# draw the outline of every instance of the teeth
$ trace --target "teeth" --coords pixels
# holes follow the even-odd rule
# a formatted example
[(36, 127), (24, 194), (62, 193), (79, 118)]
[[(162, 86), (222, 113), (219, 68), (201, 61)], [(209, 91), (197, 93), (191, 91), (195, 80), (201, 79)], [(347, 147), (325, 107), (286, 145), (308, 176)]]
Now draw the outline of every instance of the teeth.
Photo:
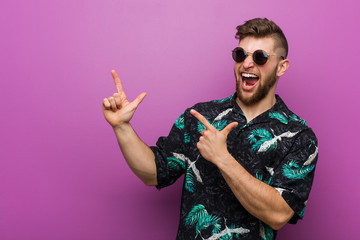
[(257, 78), (257, 76), (253, 74), (246, 73), (242, 73), (242, 77), (253, 78)]

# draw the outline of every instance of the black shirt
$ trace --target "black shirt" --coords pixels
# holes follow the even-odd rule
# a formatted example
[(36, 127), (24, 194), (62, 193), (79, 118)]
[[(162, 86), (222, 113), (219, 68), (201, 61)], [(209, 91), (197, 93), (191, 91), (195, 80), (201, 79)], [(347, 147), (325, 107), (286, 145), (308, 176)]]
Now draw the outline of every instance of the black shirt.
[[(239, 123), (229, 134), (227, 138), (227, 145), (230, 153), (251, 175), (275, 188), (293, 210), (295, 214), (289, 223), (294, 223), (303, 216), (307, 200), (311, 189), (318, 152), (316, 136), (303, 120), (290, 111), (278, 95), (276, 103), (272, 108), (258, 116), (248, 123), (242, 111), (235, 100), (235, 94), (227, 98), (198, 104), (192, 107), (204, 116), (213, 125), (220, 131), (228, 124), (235, 121)], [(168, 137), (160, 137), (155, 147), (151, 147), (155, 155), (157, 173), (158, 189), (171, 185), (183, 174), (185, 174), (181, 203), (180, 220), (176, 239), (275, 239), (276, 231), (247, 212), (237, 199), (225, 181), (219, 169), (213, 164), (202, 157), (196, 146), (200, 136), (201, 130), (205, 128), (196, 118), (189, 113), (190, 107), (177, 119), (170, 132)]]

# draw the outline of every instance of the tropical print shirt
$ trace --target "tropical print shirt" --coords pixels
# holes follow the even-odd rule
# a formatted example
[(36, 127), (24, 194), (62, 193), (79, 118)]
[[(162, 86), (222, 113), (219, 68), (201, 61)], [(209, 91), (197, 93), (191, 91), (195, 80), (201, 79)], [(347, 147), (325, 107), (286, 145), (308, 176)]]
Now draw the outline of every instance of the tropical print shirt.
[[(318, 149), (316, 136), (303, 120), (289, 110), (280, 97), (276, 95), (277, 101), (272, 108), (258, 116), (248, 123), (243, 112), (235, 101), (236, 93), (228, 98), (197, 104), (192, 107), (204, 116), (213, 125), (220, 131), (228, 124), (234, 121), (240, 123), (228, 134), (227, 145), (230, 153), (248, 172), (258, 179), (275, 188), (293, 210), (295, 214), (289, 223), (295, 223), (302, 218), (313, 181), (315, 166), (317, 161)], [(177, 119), (167, 137), (160, 137), (155, 146), (150, 148), (154, 151), (157, 170), (158, 189), (171, 185), (183, 174), (185, 174), (182, 194), (180, 216), (177, 238), (182, 240), (197, 239), (275, 239), (276, 231), (247, 212), (237, 199), (225, 181), (219, 169), (213, 164), (202, 157), (196, 146), (202, 131), (205, 127), (193, 116), (189, 113), (190, 107)]]

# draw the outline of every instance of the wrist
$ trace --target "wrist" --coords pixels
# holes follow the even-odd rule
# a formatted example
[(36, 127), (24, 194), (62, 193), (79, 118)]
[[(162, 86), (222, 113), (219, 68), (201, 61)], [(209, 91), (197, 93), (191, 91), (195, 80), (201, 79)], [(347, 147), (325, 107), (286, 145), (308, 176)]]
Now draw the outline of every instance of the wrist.
[(132, 128), (129, 122), (125, 123), (118, 124), (114, 126), (112, 126), (112, 127), (115, 132), (122, 131), (120, 132), (128, 130)]
[(229, 166), (232, 162), (233, 159), (234, 161), (234, 159), (231, 154), (227, 151), (226, 153), (220, 155), (216, 160), (215, 164), (220, 170), (225, 168)]

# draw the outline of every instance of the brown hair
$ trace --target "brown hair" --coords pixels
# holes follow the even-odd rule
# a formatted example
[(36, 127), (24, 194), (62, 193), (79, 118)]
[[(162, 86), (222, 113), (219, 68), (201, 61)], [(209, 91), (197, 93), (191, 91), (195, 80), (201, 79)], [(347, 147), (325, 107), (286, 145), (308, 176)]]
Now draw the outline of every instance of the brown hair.
[(255, 38), (269, 37), (273, 37), (275, 40), (275, 48), (283, 48), (285, 51), (285, 58), (287, 57), (288, 51), (288, 44), (286, 38), (284, 34), (278, 25), (276, 25), (273, 21), (269, 20), (266, 18), (257, 18), (246, 21), (243, 25), (240, 25), (236, 27), (237, 31), (235, 38), (240, 40), (248, 36), (257, 37)]

